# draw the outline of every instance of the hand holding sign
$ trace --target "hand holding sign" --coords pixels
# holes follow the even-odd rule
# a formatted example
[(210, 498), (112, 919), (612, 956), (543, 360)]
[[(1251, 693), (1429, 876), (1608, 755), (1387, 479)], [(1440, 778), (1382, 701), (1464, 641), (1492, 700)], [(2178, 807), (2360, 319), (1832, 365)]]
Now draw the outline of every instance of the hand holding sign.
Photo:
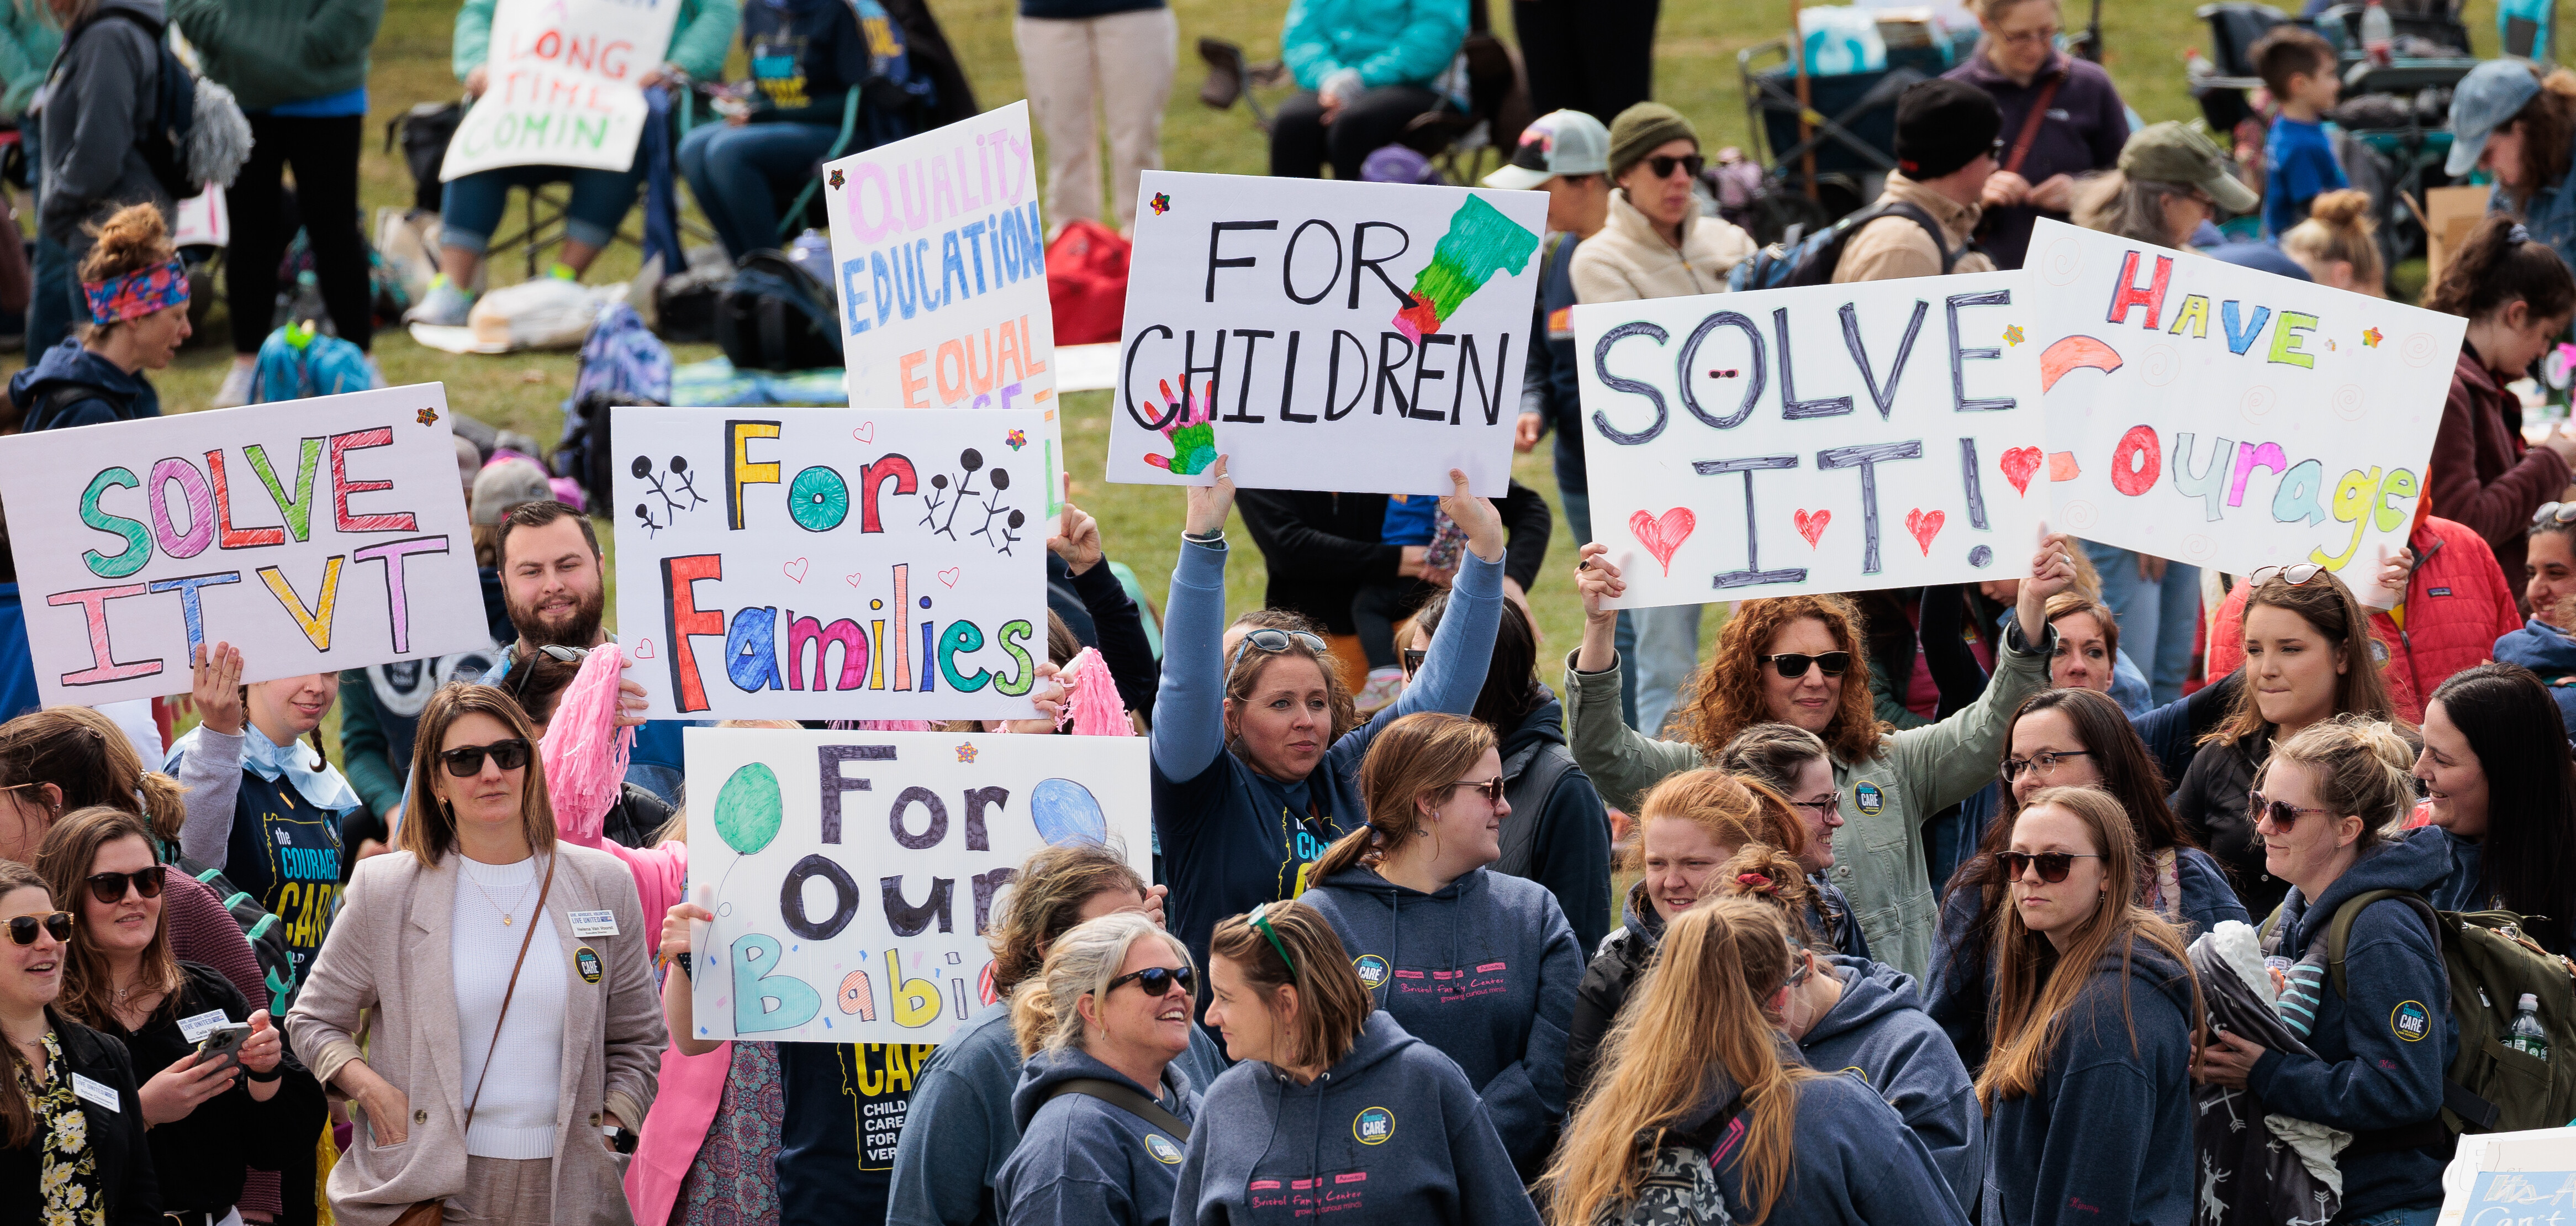
[(2038, 550), (2032, 558), (2029, 578), (2020, 584), (2016, 604), (2016, 625), (2021, 628), (2025, 644), (2035, 649), (2046, 633), (2045, 607), (2048, 599), (2072, 586), (2076, 575), (2071, 555), (2075, 539), (2065, 534), (2044, 533)]
[(191, 697), (203, 725), (224, 735), (240, 735), (244, 714), (241, 694), (242, 654), (225, 641), (210, 645), (200, 642), (193, 656)]
[(1506, 543), (1506, 535), (1497, 512), (1489, 500), (1471, 495), (1469, 491), (1469, 478), (1462, 469), (1452, 468), (1449, 473), (1453, 486), (1452, 493), (1439, 499), (1439, 507), (1466, 533), (1469, 551), (1488, 563), (1501, 561)]
[(1211, 474), (1212, 480), (1208, 485), (1186, 487), (1185, 534), (1201, 536), (1222, 531), (1235, 498), (1236, 486), (1227, 471), (1228, 457), (1221, 454), (1214, 458)]
[(1616, 661), (1614, 638), (1618, 612), (1605, 606), (1605, 602), (1623, 597), (1627, 589), (1619, 568), (1608, 560), (1609, 546), (1597, 542), (1582, 545), (1575, 580), (1582, 598), (1586, 621), (1575, 664), (1577, 671), (1596, 672), (1610, 668)]

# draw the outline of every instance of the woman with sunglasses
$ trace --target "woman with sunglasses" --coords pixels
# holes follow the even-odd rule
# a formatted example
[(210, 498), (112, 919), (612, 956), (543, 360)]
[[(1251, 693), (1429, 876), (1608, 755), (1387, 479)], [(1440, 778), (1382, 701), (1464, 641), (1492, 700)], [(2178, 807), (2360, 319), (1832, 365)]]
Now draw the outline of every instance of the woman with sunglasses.
[(1066, 931), (1050, 948), (1040, 978), (1013, 995), (1012, 1020), (1020, 1047), (1030, 1053), (1010, 1102), (1020, 1137), (993, 1184), (999, 1220), (1009, 1226), (1104, 1223), (1113, 1226), (1159, 1226), (1172, 1216), (1178, 1165), (1198, 1115), (1201, 1094), (1176, 1062), (1189, 1050), (1194, 1032), (1195, 975), (1185, 949), (1150, 919), (1133, 913), (1112, 913)]
[[(2228, 1031), (2213, 1035), (2192, 1070), (2202, 1082), (2251, 1090), (2264, 1110), (2352, 1132), (2355, 1141), (2337, 1156), (2344, 1183), (2338, 1221), (2429, 1226), (2442, 1198), (2440, 1181), (2454, 1138), (2441, 1121), (2445, 1080), (2459, 1045), (2441, 949), (2417, 901), (2397, 896), (2373, 901), (2346, 920), (2337, 919), (2362, 893), (2384, 890), (2425, 897), (2442, 887), (2452, 865), (2444, 832), (2423, 827), (2393, 838), (2390, 833), (2412, 805), (2411, 746), (2381, 720), (2341, 717), (2309, 726), (2274, 749), (2251, 797), (2272, 874), (2294, 887), (2263, 926), (2265, 954), (2290, 966), (2281, 1004), (2295, 1031), (2304, 1012), (2309, 1055), (2267, 1051)], [(2339, 974), (2329, 972), (2325, 934), (2339, 922), (2350, 926)]]
[[(141, 1081), (138, 1097), (153, 1156), (162, 1212), (192, 1226), (212, 1226), (236, 1211), (250, 1165), (279, 1170), (299, 1151), (309, 1151), (325, 1117), (323, 1092), (311, 1075), (287, 1059), (272, 1019), (213, 968), (174, 956), (163, 905), (166, 865), (159, 862), (150, 832), (139, 818), (119, 808), (95, 807), (68, 814), (48, 835), (38, 863), (53, 896), (75, 902), (77, 917), (64, 967), (60, 1012), (124, 1044)], [(199, 1058), (198, 1043), (218, 1027), (247, 1025), (233, 1057)]]
[(158, 1187), (131, 1058), (124, 1045), (57, 1011), (76, 919), (58, 908), (43, 877), (23, 862), (0, 863), (0, 1038), (5, 1038), (6, 1060), (0, 1062), (0, 1222), (12, 1226), (163, 1226)]
[[(287, 1019), (288, 1039), (323, 1081), (349, 1098), (359, 1129), (328, 1177), (334, 1216), (354, 1226), (383, 1226), (418, 1202), (440, 1200), (451, 1215), (505, 1221), (586, 1221), (628, 1217), (614, 1155), (634, 1149), (632, 1131), (654, 1099), (654, 1070), (666, 1038), (650, 958), (656, 933), (645, 925), (629, 867), (606, 853), (558, 841), (542, 770), (533, 769), (534, 730), (517, 704), (494, 687), (453, 683), (435, 692), (422, 712), (400, 851), (369, 859), (353, 875), (347, 919), (333, 928)], [(606, 932), (593, 914), (576, 930), (571, 913), (606, 911)], [(363, 1053), (354, 1039), (369, 1014), (371, 1035)]]
[(2187, 1075), (2206, 1013), (2180, 932), (2133, 902), (2130, 885), (2142, 873), (2138, 835), (2118, 799), (2094, 788), (2056, 787), (2033, 792), (2015, 815), (2008, 847), (1997, 855), (2012, 895), (1995, 936), (1994, 1052), (1977, 1077), (1976, 1092), (1989, 1120), (1988, 1141), (2001, 1220), (2016, 1224), (2183, 1223), (2193, 1214), (2193, 1098)]
[(2311, 725), (2346, 714), (2386, 720), (2394, 714), (2367, 612), (2339, 577), (2315, 563), (2303, 563), (2284, 568), (2267, 567), (2249, 576), (2241, 636), (2245, 657), (2243, 690), (2219, 726), (2205, 736), (2172, 796), (2172, 808), (2193, 840), (2229, 870), (2235, 890), (2250, 915), (2267, 915), (2280, 903), (2289, 885), (2270, 871), (2263, 839), (2246, 807), (2246, 796), (2274, 747)]
[(1465, 717), (1425, 711), (1396, 720), (1373, 742), (1360, 772), (1368, 825), (1336, 842), (1313, 868), (1317, 884), (1300, 897), (1331, 924), (1375, 1002), (1415, 1037), (1454, 1059), (1478, 1094), (1524, 1179), (1536, 1176), (1566, 1111), (1564, 1056), (1577, 983), (1584, 973), (1584, 956), (1553, 896), (1535, 882), (1486, 870), (1501, 853), (1500, 834), (1511, 809), (1491, 728)]
[(1356, 778), (1369, 742), (1381, 730), (1416, 710), (1465, 714), (1473, 708), (1484, 681), (1500, 614), (1505, 533), (1489, 501), (1469, 495), (1464, 472), (1452, 470), (1454, 489), (1439, 504), (1467, 533), (1467, 549), (1452, 587), (1449, 610), (1419, 673), (1395, 703), (1363, 726), (1321, 636), (1263, 626), (1247, 630), (1234, 650), (1223, 651), (1226, 548), (1224, 528), (1236, 492), (1221, 454), (1209, 473), (1212, 485), (1186, 487), (1185, 529), (1166, 618), (1166, 656), (1152, 722), (1151, 793), (1155, 825), (1171, 887), (1171, 928), (1200, 961), (1215, 921), (1264, 901), (1294, 898), (1314, 880), (1310, 867), (1331, 843), (1367, 821)]
[(1301, 902), (1268, 903), (1220, 922), (1211, 933), (1209, 1025), (1219, 1030), (1233, 1065), (1208, 1088), (1181, 1168), (1171, 1216), (1175, 1226), (1285, 1226), (1329, 1213), (1353, 1226), (1537, 1226), (1538, 1216), (1487, 1109), (1455, 1062), (1410, 1034), (1386, 1011), (1371, 1009), (1371, 994), (1325, 916)]
[[(1718, 768), (1778, 794), (1804, 830), (1804, 849), (1792, 851), (1807, 875), (1812, 903), (1804, 922), (1833, 950), (1857, 958), (1869, 958), (1869, 947), (1843, 891), (1828, 879), (1837, 859), (1833, 838), (1844, 823), (1828, 748), (1813, 732), (1783, 722), (1754, 725), (1728, 742), (1718, 757)], [(1796, 843), (1764, 838), (1773, 847), (1796, 848)], [(1764, 807), (1769, 809), (1771, 798), (1764, 796)]]
[(2016, 596), (2014, 627), (2004, 631), (1993, 677), (1976, 703), (1929, 727), (1886, 734), (1872, 714), (1868, 662), (1859, 653), (1863, 637), (1848, 602), (1837, 596), (1795, 596), (1745, 600), (1720, 632), (1715, 654), (1699, 673), (1681, 709), (1677, 741), (1656, 740), (1620, 721), (1621, 661), (1614, 645), (1615, 614), (1601, 605), (1626, 589), (1603, 544), (1586, 544), (1576, 573), (1586, 617), (1582, 643), (1569, 660), (1567, 679), (1574, 755), (1610, 805), (1633, 812), (1637, 798), (1665, 776), (1713, 762), (1732, 738), (1756, 723), (1785, 721), (1827, 742), (1843, 816), (1860, 839), (1860, 854), (1839, 855), (1829, 877), (1849, 894), (1873, 955), (1911, 975), (1927, 974), (1938, 913), (1926, 866), (1923, 826), (1928, 817), (1977, 793), (1989, 777), (1982, 765), (2001, 748), (2011, 712), (2026, 695), (2047, 686), (2055, 628), (2033, 643), (2019, 628), (2045, 626), (2046, 600), (2072, 583), (2071, 538), (2052, 534), (2031, 557)]
[(2576, 599), (2576, 543), (2576, 503), (2552, 502), (2535, 512), (2527, 532), (2522, 595), (2529, 617), (2520, 627), (2498, 638), (2493, 649), (2494, 660), (2527, 667), (2547, 684), (2569, 738), (2576, 739)]
[(2576, 917), (2576, 897), (2576, 771), (2548, 689), (2530, 671), (2512, 664), (2487, 664), (2454, 675), (2434, 694), (2421, 729), (2422, 747), (2412, 772), (2430, 803), (2432, 823), (2444, 831), (2452, 851), (2453, 869), (2432, 900), (2438, 909), (2468, 912), (2500, 909), (2550, 920), (2525, 924), (2525, 935), (2562, 956), (2576, 945)]
[(2168, 805), (2163, 776), (2128, 717), (2106, 696), (2090, 689), (2058, 688), (2033, 695), (2020, 706), (2000, 766), (2000, 819), (1991, 824), (1981, 846), (1949, 882), (1926, 1007), (1971, 1069), (1985, 1064), (1990, 1038), (1987, 1029), (1994, 979), (1990, 953), (2013, 883), (2001, 864), (2023, 806), (2042, 790), (2080, 787), (2100, 790), (2119, 803), (2139, 835), (2143, 874), (2133, 901), (2192, 937), (2225, 920), (2252, 922), (2219, 864), (2196, 844)]

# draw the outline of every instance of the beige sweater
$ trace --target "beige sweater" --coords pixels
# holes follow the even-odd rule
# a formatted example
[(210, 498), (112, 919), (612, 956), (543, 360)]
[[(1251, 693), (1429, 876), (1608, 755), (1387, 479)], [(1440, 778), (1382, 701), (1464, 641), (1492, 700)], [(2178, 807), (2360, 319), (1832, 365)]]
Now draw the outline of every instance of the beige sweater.
[(1719, 218), (1694, 214), (1684, 217), (1679, 249), (1657, 232), (1650, 221), (1628, 202), (1623, 189), (1612, 190), (1605, 228), (1577, 246), (1570, 271), (1579, 303), (1590, 303), (1689, 296), (1725, 292), (1728, 273), (1739, 263), (1755, 254), (1758, 246), (1744, 230)]
[[(1850, 237), (1832, 278), (1834, 284), (1942, 275), (1941, 253), (1919, 223), (1904, 216), (1889, 216), (1868, 223)], [(1981, 206), (1960, 204), (1897, 172), (1890, 172), (1880, 202), (1901, 201), (1920, 207), (1941, 226), (1949, 249), (1960, 252), (1972, 239), (1981, 216)], [(1964, 252), (1949, 271), (1960, 274), (1994, 271), (1993, 261), (1980, 252)]]

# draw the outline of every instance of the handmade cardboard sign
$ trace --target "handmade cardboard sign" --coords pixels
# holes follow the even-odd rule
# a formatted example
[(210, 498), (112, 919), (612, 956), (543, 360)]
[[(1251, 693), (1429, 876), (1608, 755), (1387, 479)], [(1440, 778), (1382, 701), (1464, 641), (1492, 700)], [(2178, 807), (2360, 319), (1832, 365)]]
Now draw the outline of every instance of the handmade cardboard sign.
[(1058, 475), (1032, 442), (1049, 414), (1027, 409), (960, 414), (818, 408), (705, 409), (620, 406), (613, 433), (622, 443), (615, 492), (619, 623), (657, 719), (1004, 719), (1032, 717), (1036, 664), (1045, 660), (1045, 494)]
[(2539, 1130), (2461, 1135), (2457, 1153), (2442, 1174), (2443, 1199), (2436, 1226), (2541, 1226), (2576, 1219), (2576, 1132), (2563, 1127)]
[(996, 997), (986, 936), (1020, 864), (1045, 845), (1086, 840), (1119, 848), (1140, 874), (1149, 872), (1147, 742), (1141, 738), (690, 728), (685, 734), (690, 815), (689, 895), (716, 915), (693, 932), (693, 1026), (699, 1038), (848, 1043), (937, 1043)]
[(1505, 495), (1547, 202), (1541, 193), (1147, 171), (1141, 181), (1113, 408), (1107, 480), (1140, 483), (1202, 485), (1217, 454), (1229, 454), (1229, 474), (1242, 487), (1417, 494), (1447, 493), (1450, 468), (1464, 469), (1476, 495)]
[(622, 171), (632, 166), (648, 110), (638, 79), (663, 61), (682, 0), (499, 0), (491, 15), (485, 91), (466, 112), (450, 142), (439, 173), (442, 181), (503, 166), (544, 165)]
[(2032, 236), (2029, 345), (2038, 351), (2047, 425), (2047, 484), (2053, 523), (2087, 539), (2241, 575), (2272, 564), (2319, 562), (2362, 590), (2382, 556), (2404, 547), (2465, 328), (2463, 319), (2043, 220)]
[(202, 641), (227, 641), (242, 650), (245, 682), (435, 657), (489, 645), (443, 386), (426, 384), (0, 437), (0, 486), (42, 702), (91, 704), (188, 692), (193, 650)]
[(2042, 515), (2037, 350), (2025, 339), (2035, 314), (2021, 273), (1993, 273), (1575, 306), (1574, 321), (1595, 531), (1628, 585), (1620, 608), (2007, 578), (2025, 573)]

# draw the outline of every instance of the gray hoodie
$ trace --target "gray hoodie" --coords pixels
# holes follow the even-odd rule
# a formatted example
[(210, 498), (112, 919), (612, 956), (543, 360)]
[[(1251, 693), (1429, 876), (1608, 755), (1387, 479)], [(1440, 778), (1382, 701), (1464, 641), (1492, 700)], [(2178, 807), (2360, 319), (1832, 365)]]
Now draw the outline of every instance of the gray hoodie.
[(1843, 997), (1799, 1040), (1800, 1051), (1811, 1068), (1856, 1076), (1877, 1092), (1921, 1139), (1960, 1205), (1976, 1205), (1984, 1173), (1982, 1112), (1975, 1095), (1973, 1081), (1940, 1027), (1925, 1014), (1913, 979), (1892, 967), (1862, 959), (1833, 955), (1829, 964), (1843, 982)]
[(173, 206), (143, 158), (136, 141), (153, 117), (159, 67), (159, 48), (141, 26), (106, 14), (120, 9), (145, 18), (157, 27), (166, 21), (162, 0), (102, 0), (96, 12), (66, 35), (40, 96), (41, 196), (39, 206), (40, 233), (80, 256), (93, 242), (81, 229), (83, 222), (99, 220), (121, 205), (150, 201), (168, 213)]
[(1014, 1226), (1164, 1226), (1172, 1213), (1174, 1184), (1186, 1139), (1107, 1101), (1078, 1093), (1055, 1094), (1061, 1082), (1085, 1078), (1105, 1080), (1151, 1098), (1183, 1123), (1195, 1125), (1200, 1099), (1176, 1064), (1167, 1069), (1163, 1083), (1149, 1090), (1084, 1051), (1069, 1049), (1052, 1057), (1043, 1051), (1029, 1058), (1011, 1103), (1021, 1136), (993, 1185), (1005, 1219)]

